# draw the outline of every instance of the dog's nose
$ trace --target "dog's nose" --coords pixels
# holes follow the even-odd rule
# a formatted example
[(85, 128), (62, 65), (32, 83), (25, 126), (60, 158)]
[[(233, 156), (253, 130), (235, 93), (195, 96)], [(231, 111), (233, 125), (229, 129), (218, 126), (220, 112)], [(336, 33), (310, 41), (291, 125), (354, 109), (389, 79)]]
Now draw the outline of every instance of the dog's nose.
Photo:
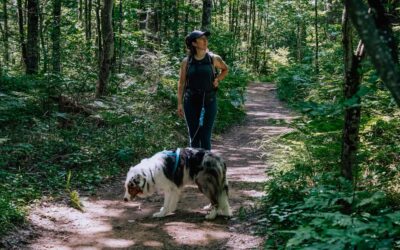
[(124, 201), (127, 202), (129, 201), (128, 198), (124, 198)]

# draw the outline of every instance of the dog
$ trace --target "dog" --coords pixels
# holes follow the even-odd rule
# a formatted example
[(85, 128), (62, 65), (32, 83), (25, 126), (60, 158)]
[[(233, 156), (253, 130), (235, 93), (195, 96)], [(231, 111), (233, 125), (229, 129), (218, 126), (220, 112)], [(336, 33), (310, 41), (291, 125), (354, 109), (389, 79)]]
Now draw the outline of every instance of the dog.
[(180, 195), (185, 185), (191, 184), (195, 183), (201, 192), (210, 200), (211, 204), (203, 208), (211, 211), (206, 215), (206, 219), (215, 219), (217, 215), (228, 216), (232, 216), (232, 212), (228, 200), (228, 182), (226, 176), (226, 165), (221, 157), (207, 150), (191, 148), (179, 148), (175, 150), (158, 152), (150, 158), (144, 159), (138, 164), (128, 171), (125, 183), (125, 191), (124, 200), (127, 201), (131, 200), (137, 196), (142, 198), (147, 197), (157, 191), (164, 191), (164, 203), (159, 212), (154, 213), (152, 217), (163, 217), (172, 213), (176, 210)]

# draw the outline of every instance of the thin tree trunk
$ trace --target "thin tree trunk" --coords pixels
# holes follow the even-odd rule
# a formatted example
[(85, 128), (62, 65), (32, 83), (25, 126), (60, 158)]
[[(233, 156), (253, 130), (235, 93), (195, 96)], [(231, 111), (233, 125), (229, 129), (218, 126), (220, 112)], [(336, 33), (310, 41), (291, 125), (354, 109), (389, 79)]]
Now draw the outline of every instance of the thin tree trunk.
[(315, 0), (314, 4), (315, 20), (315, 71), (317, 75), (319, 72), (319, 42), (318, 37), (319, 39), (318, 32), (318, 2), (319, 1)]
[(7, 65), (10, 59), (9, 55), (9, 43), (8, 39), (9, 35), (8, 18), (7, 7), (7, 0), (3, 0), (3, 7), (4, 25), (4, 57), (5, 65)]
[(96, 56), (98, 61), (99, 69), (101, 64), (102, 46), (102, 41), (101, 22), (100, 12), (101, 6), (101, 1), (99, 0), (97, 0), (96, 9), (95, 7), (96, 15), (96, 23), (97, 35), (96, 39), (97, 49)]
[[(164, 31), (163, 23), (164, 25), (165, 23), (163, 17), (164, 13), (163, 6), (163, 1), (161, 0), (158, 1), (158, 6), (159, 6), (158, 10), (157, 10), (159, 18), (158, 17), (159, 26), (159, 30), (158, 28), (160, 39), (160, 43), (163, 37)], [(188, 0), (190, 1), (192, 0)]]
[[(361, 0), (347, 0), (345, 3), (346, 8), (349, 12), (350, 18), (366, 48), (366, 52), (368, 53), (375, 68), (397, 103), (400, 107), (400, 72), (398, 62), (393, 60), (392, 54), (393, 50), (388, 47), (387, 42), (383, 41), (381, 33), (377, 27), (374, 20), (371, 15), (368, 14), (368, 9)], [(392, 29), (389, 26), (388, 29)]]
[(119, 55), (118, 72), (121, 73), (122, 69), (122, 54), (123, 56), (122, 49), (122, 39), (123, 25), (122, 20), (123, 22), (123, 7), (122, 0), (120, 0), (119, 3), (119, 47), (118, 45), (119, 50), (118, 51)]
[(267, 55), (269, 43), (269, 19), (270, 9), (269, 11), (270, 4), (270, 0), (267, 0), (266, 3), (266, 8), (265, 25), (265, 35), (264, 47), (263, 58), (263, 63), (261, 71), (263, 71), (267, 69)]
[(39, 50), (39, 44), (38, 40), (39, 32), (39, 4), (38, 0), (28, 0), (28, 27), (27, 44), (29, 44), (26, 51), (27, 52), (26, 63), (27, 68), (26, 69), (26, 74), (38, 74)]
[[(47, 72), (48, 66), (48, 61), (47, 46), (45, 41), (43, 27), (43, 23), (44, 21), (42, 12), (39, 4), (39, 30), (40, 44), (42, 49), (43, 61), (43, 72)], [(40, 58), (39, 56), (39, 60), (40, 62)]]
[(83, 2), (82, 0), (78, 0), (78, 6), (79, 4), (78, 11), (78, 17), (79, 21), (83, 22), (82, 21), (83, 13)]
[(359, 67), (364, 54), (364, 46), (360, 40), (359, 44), (355, 55), (353, 52), (351, 26), (349, 20), (347, 11), (345, 7), (343, 14), (342, 25), (342, 41), (344, 52), (344, 66), (345, 70), (344, 79), (344, 97), (351, 105), (345, 107), (344, 126), (342, 136), (341, 167), (341, 172), (344, 177), (349, 180), (353, 180), (353, 174), (357, 165), (357, 151), (359, 140), (359, 131), (361, 112), (360, 97), (355, 94), (359, 91), (360, 81)]
[(174, 34), (174, 40), (173, 44), (174, 50), (176, 53), (179, 53), (181, 46), (181, 40), (177, 38), (179, 38), (179, 2), (178, 0), (174, 0), (173, 3), (172, 10), (174, 14), (173, 19), (174, 19), (173, 28), (172, 27)]
[(84, 21), (85, 37), (87, 43), (89, 39), (88, 34), (88, 0), (84, 0)]
[(17, 0), (18, 14), (18, 20), (19, 36), (19, 40), (21, 51), (21, 59), (22, 63), (26, 70), (26, 60), (27, 56), (25, 39), (24, 24), (24, 18), (22, 4), (22, 0)]
[(91, 42), (92, 31), (91, 30), (91, 18), (92, 4), (92, 0), (85, 0), (85, 35), (87, 44), (90, 44)]
[(202, 20), (202, 24), (201, 29), (204, 31), (210, 31), (211, 29), (211, 24), (212, 6), (212, 1), (210, 0), (203, 0)]
[[(185, 11), (184, 27), (184, 35), (186, 36), (188, 34), (189, 30), (189, 25), (188, 27), (189, 21), (189, 9), (191, 8), (185, 8), (186, 13)], [(191, 0), (189, 0), (188, 4), (190, 7), (191, 3)]]
[(102, 53), (102, 59), (96, 91), (96, 99), (104, 95), (106, 91), (107, 86), (110, 73), (111, 64), (112, 64), (114, 42), (112, 21), (113, 5), (113, 0), (104, 0), (104, 5), (102, 9), (102, 31), (103, 45), (104, 45)]
[[(255, 25), (256, 15), (255, 2), (256, 1), (252, 0), (250, 2), (250, 7), (251, 19), (249, 20), (250, 22), (251, 27), (250, 30), (250, 34), (249, 43), (248, 43), (250, 46), (249, 50), (248, 50), (250, 54), (249, 53), (250, 57), (248, 58), (254, 59), (255, 57), (255, 46), (256, 48), (255, 39)], [(254, 60), (249, 60), (250, 65), (252, 65), (254, 70)]]
[(92, 23), (91, 21), (92, 17), (91, 12), (92, 14), (92, 0), (89, 0), (88, 5), (88, 28), (87, 26), (88, 30), (88, 40), (91, 41), (92, 37)]
[(297, 62), (300, 63), (301, 63), (302, 57), (302, 25), (300, 20), (298, 20), (297, 25), (297, 40), (296, 38), (297, 46)]
[(61, 72), (61, 49), (60, 45), (61, 29), (61, 0), (53, 0), (53, 24), (51, 36), (52, 42), (52, 72), (55, 74), (60, 74)]

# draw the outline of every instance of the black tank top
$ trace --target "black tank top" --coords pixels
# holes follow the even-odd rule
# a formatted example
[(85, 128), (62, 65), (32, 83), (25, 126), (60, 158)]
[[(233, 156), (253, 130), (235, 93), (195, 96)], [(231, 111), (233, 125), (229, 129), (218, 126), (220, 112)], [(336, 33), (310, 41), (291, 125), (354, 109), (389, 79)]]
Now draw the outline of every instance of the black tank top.
[(196, 60), (193, 56), (188, 58), (188, 63), (187, 80), (188, 80), (187, 84), (187, 88), (194, 90), (197, 90), (209, 92), (213, 90), (213, 86), (214, 76), (212, 66), (212, 60), (210, 55), (206, 54), (204, 58), (200, 60)]

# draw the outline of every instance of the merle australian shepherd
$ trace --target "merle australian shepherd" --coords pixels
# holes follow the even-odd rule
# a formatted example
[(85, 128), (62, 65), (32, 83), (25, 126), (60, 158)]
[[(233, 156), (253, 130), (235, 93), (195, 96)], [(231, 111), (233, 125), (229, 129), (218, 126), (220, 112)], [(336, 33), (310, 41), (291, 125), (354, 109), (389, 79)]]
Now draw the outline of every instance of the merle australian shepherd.
[(130, 169), (126, 176), (124, 201), (128, 201), (136, 197), (146, 197), (152, 194), (156, 191), (160, 191), (164, 192), (164, 203), (159, 212), (153, 214), (153, 217), (163, 217), (175, 211), (179, 200), (180, 194), (185, 185), (195, 183), (203, 194), (210, 200), (211, 204), (205, 207), (211, 211), (206, 215), (206, 219), (214, 219), (217, 215), (232, 216), (228, 200), (228, 182), (226, 176), (226, 166), (221, 157), (207, 150), (190, 148), (184, 148), (175, 150), (159, 152), (147, 159), (143, 159), (140, 163)]

